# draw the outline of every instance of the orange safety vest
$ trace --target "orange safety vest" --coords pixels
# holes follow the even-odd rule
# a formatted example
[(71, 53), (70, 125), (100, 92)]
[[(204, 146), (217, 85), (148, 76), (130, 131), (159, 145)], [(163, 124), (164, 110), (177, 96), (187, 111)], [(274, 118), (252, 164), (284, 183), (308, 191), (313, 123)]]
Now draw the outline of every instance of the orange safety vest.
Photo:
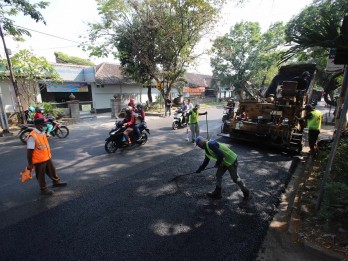
[(31, 136), (33, 137), (35, 142), (35, 147), (32, 156), (32, 164), (35, 164), (44, 162), (50, 159), (51, 157), (50, 147), (47, 139), (46, 135), (43, 135), (43, 136), (39, 134), (34, 130), (29, 134), (28, 139), (30, 135)]

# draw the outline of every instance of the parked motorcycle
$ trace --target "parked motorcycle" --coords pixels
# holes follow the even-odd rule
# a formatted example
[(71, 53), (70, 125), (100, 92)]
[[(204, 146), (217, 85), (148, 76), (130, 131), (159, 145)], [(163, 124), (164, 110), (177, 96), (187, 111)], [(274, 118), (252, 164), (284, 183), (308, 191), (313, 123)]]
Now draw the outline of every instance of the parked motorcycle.
[(124, 135), (123, 132), (124, 132), (126, 128), (121, 125), (123, 125), (122, 121), (117, 121), (114, 126), (109, 133), (109, 137), (105, 140), (105, 149), (107, 153), (115, 153), (117, 149), (122, 148), (139, 146), (143, 145), (147, 142), (148, 138), (147, 133), (150, 134), (150, 132), (146, 125), (146, 123), (140, 128), (141, 138), (139, 141), (138, 138), (133, 130), (129, 135), (131, 142), (131, 144), (129, 144), (127, 139)]
[[(69, 135), (69, 131), (68, 127), (56, 121), (54, 117), (50, 115), (47, 115), (48, 123), (52, 125), (53, 127), (52, 131), (50, 133), (51, 136), (55, 136), (59, 138), (65, 138)], [(27, 138), (30, 133), (35, 127), (35, 125), (33, 124), (21, 124), (20, 127), (21, 129), (18, 135), (19, 135), (19, 138), (25, 145), (27, 141)]]
[(175, 111), (172, 125), (172, 129), (175, 130), (179, 128), (183, 128), (187, 126), (186, 120), (183, 124), (184, 117), (184, 113), (180, 109)]

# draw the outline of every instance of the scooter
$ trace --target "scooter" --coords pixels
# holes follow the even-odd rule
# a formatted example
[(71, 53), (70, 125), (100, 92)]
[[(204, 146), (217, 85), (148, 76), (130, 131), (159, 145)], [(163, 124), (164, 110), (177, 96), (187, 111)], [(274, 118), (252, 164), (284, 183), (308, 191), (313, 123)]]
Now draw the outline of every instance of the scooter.
[[(53, 127), (52, 132), (51, 130), (50, 135), (55, 136), (59, 138), (65, 138), (69, 135), (69, 131), (68, 127), (56, 121), (54, 117), (50, 115), (46, 116), (48, 124), (51, 124)], [(35, 125), (30, 123), (31, 124), (20, 124), (21, 129), (18, 134), (19, 138), (22, 142), (22, 143), (26, 144), (27, 140), (27, 138), (30, 133), (35, 127)]]
[(172, 125), (172, 129), (175, 130), (179, 128), (183, 128), (187, 126), (186, 119), (184, 119), (185, 117), (183, 111), (179, 109), (175, 111)]
[(147, 127), (146, 123), (142, 124), (140, 128), (141, 139), (140, 137), (139, 141), (133, 130), (129, 135), (129, 137), (131, 141), (130, 145), (123, 133), (127, 127), (123, 127), (123, 125), (122, 121), (117, 121), (119, 122), (116, 122), (114, 127), (110, 130), (109, 135), (109, 136), (106, 140), (104, 148), (107, 153), (114, 153), (120, 148), (135, 147), (136, 145), (140, 146), (145, 144), (147, 142), (148, 138), (147, 133), (150, 134), (150, 130)]

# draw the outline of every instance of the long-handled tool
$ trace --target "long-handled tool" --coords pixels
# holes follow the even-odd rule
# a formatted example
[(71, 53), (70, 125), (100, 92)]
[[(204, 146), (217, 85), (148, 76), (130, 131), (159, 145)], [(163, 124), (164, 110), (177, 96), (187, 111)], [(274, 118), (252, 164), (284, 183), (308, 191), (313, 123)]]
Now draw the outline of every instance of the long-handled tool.
[(207, 114), (206, 115), (206, 119), (207, 133), (207, 140), (209, 140), (209, 136), (208, 127)]
[[(191, 172), (179, 175), (176, 176), (169, 181), (170, 182), (174, 181), (181, 177), (189, 175), (194, 174), (197, 172), (195, 171), (193, 172)], [(215, 167), (211, 167), (207, 168), (202, 170), (203, 171), (208, 170), (213, 168)]]

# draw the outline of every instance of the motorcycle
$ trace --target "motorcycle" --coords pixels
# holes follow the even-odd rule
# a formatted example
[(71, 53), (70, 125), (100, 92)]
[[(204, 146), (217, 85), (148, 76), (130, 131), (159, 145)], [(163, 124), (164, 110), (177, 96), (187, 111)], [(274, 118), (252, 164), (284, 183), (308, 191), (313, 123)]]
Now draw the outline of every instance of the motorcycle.
[(180, 109), (175, 111), (172, 125), (172, 129), (175, 130), (179, 128), (183, 128), (187, 126), (186, 120), (183, 124), (184, 117), (185, 117), (183, 112)]
[[(68, 127), (56, 121), (54, 117), (50, 115), (47, 115), (47, 122), (53, 126), (53, 128), (51, 132), (50, 131), (50, 135), (55, 136), (59, 138), (65, 138), (69, 135), (69, 131)], [(29, 135), (31, 131), (35, 128), (34, 124), (28, 123), (30, 124), (20, 124), (21, 131), (20, 129), (19, 134), (19, 138), (22, 142), (22, 143), (26, 144), (28, 135)]]
[(114, 127), (110, 130), (109, 135), (109, 136), (105, 141), (105, 151), (108, 153), (115, 153), (117, 149), (122, 148), (138, 146), (144, 145), (147, 142), (148, 138), (147, 133), (150, 134), (150, 130), (147, 127), (145, 122), (140, 128), (140, 130), (141, 138), (138, 140), (136, 136), (134, 131), (132, 131), (129, 135), (131, 142), (129, 145), (127, 138), (126, 138), (123, 133), (126, 129), (126, 127), (121, 126), (123, 125), (122, 121), (117, 121), (119, 122), (116, 122)]

